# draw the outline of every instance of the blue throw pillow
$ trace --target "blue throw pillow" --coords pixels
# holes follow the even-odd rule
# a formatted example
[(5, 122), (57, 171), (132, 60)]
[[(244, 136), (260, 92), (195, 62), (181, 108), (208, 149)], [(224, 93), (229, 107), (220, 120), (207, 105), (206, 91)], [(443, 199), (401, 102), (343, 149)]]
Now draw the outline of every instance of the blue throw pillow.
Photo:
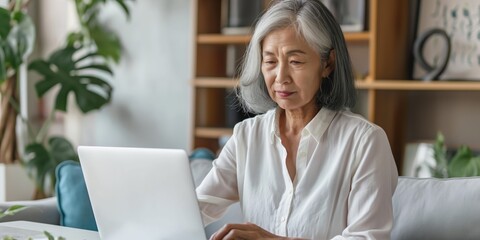
[(80, 164), (74, 161), (64, 161), (57, 166), (56, 171), (56, 176), (57, 180), (56, 187), (56, 193), (60, 215), (60, 222), (62, 226), (72, 227), (89, 230), (98, 231), (92, 208), (83, 176), (82, 170)]
[(189, 157), (190, 160), (199, 159), (205, 159), (214, 160), (216, 157), (214, 153), (210, 150), (206, 148), (198, 148), (193, 151), (192, 152)]

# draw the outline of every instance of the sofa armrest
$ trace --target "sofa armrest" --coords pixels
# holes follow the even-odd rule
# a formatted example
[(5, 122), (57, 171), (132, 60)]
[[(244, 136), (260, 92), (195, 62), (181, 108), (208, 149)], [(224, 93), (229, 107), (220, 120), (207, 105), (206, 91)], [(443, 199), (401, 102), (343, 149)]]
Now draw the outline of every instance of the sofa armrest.
[(430, 239), (441, 240), (460, 239), (465, 240), (476, 239), (480, 239), (480, 228), (477, 227), (480, 220), (480, 177), (439, 179), (431, 178), (420, 178), (400, 177), (398, 183), (393, 199), (394, 224), (391, 237), (392, 240), (403, 240)]
[(2, 211), (14, 205), (20, 205), (28, 207), (12, 216), (7, 216), (1, 219), (0, 218), (0, 222), (17, 221), (29, 221), (42, 223), (59, 225), (60, 221), (60, 217), (57, 205), (57, 201), (56, 197), (52, 197), (44, 199), (39, 200), (23, 201), (16, 201), (4, 202), (0, 203), (0, 208)]

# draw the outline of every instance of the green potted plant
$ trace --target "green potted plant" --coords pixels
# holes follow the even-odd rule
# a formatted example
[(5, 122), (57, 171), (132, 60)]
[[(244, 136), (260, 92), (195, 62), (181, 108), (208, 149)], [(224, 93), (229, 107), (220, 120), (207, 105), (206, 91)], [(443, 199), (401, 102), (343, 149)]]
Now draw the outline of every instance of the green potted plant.
[[(17, 86), (19, 81), (20, 66), (27, 63), (27, 59), (34, 46), (35, 38), (35, 28), (32, 20), (24, 10), (29, 1), (23, 0), (10, 1), (9, 8), (0, 8), (0, 86), (2, 99), (0, 116), (0, 146), (10, 144), (4, 148), (0, 148), (0, 154), (5, 158), (4, 162), (11, 162), (18, 158), (36, 182), (36, 198), (45, 197), (45, 190), (52, 189), (55, 183), (55, 167), (64, 160), (78, 160), (77, 154), (72, 144), (64, 136), (50, 136), (48, 130), (52, 123), (57, 112), (66, 112), (70, 93), (74, 95), (76, 106), (84, 113), (99, 109), (110, 102), (113, 88), (108, 81), (112, 74), (111, 65), (119, 62), (121, 55), (121, 44), (117, 35), (109, 31), (99, 23), (98, 16), (101, 7), (108, 2), (113, 2), (119, 5), (126, 16), (130, 17), (129, 8), (125, 0), (74, 0), (80, 26), (79, 30), (68, 34), (64, 46), (54, 52), (46, 59), (36, 59), (28, 63), (28, 69), (37, 73), (42, 77), (35, 85), (36, 94), (40, 99), (48, 92), (54, 92), (55, 105), (40, 128), (36, 128), (24, 117), (20, 117), (21, 124), (26, 126), (28, 139), (25, 147), (19, 151), (24, 153), (19, 156), (18, 151), (15, 147), (15, 121), (20, 111)], [(44, 186), (48, 181), (51, 186)], [(59, 90), (52, 90), (54, 87)]]
[(445, 143), (445, 139), (442, 133), (438, 133), (437, 136), (436, 141), (433, 147), (434, 153), (434, 158), (436, 162), (436, 166), (431, 168), (431, 170), (433, 177), (442, 178), (463, 177), (480, 176), (480, 156), (474, 156), (471, 150), (468, 146), (462, 145), (450, 159), (447, 153), (447, 149)]

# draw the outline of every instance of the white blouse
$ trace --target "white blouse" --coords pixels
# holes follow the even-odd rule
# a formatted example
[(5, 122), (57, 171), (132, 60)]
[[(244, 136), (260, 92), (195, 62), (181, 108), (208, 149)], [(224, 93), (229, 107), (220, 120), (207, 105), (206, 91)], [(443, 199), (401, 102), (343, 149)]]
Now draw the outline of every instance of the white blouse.
[(360, 116), (348, 111), (334, 111), (323, 108), (302, 131), (296, 161), (296, 176), (292, 183), (285, 162), (287, 153), (281, 142), (279, 131), (277, 110), (271, 110), (264, 114), (245, 120), (234, 127), (233, 134), (213, 164), (212, 169), (197, 189), (197, 193), (205, 225), (220, 218), (230, 204), (239, 201), (246, 221), (253, 223), (277, 235), (313, 239), (389, 239), (393, 221), (392, 198), (397, 182), (397, 170), (385, 132), (379, 127), (369, 122)]

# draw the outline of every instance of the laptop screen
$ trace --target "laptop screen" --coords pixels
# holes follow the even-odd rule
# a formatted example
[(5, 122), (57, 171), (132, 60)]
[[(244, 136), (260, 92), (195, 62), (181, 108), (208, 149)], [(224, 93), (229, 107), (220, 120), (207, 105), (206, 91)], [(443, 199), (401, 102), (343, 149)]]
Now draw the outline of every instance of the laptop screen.
[(132, 148), (79, 146), (78, 152), (89, 195), (101, 238), (106, 240), (131, 239), (206, 239), (196, 196), (188, 158), (185, 150), (175, 149)]

